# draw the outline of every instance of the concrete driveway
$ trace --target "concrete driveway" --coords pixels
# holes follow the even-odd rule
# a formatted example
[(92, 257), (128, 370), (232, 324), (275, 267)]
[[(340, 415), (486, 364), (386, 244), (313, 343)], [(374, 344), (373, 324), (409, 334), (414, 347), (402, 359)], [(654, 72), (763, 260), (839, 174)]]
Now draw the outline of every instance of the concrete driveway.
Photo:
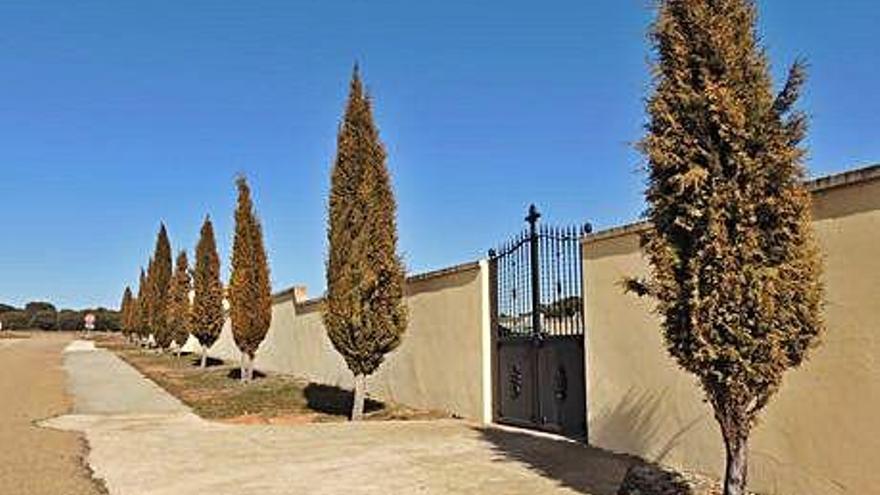
[(111, 494), (128, 495), (213, 494), (378, 494), (401, 493), (448, 494), (568, 494), (613, 495), (628, 466), (635, 461), (566, 441), (544, 439), (517, 432), (479, 426), (461, 421), (331, 423), (290, 426), (251, 426), (221, 424), (203, 420), (107, 350), (83, 349), (66, 353), (65, 362), (75, 400), (73, 414), (50, 420), (47, 426), (84, 432), (91, 449), (88, 460), (97, 477), (103, 478)]

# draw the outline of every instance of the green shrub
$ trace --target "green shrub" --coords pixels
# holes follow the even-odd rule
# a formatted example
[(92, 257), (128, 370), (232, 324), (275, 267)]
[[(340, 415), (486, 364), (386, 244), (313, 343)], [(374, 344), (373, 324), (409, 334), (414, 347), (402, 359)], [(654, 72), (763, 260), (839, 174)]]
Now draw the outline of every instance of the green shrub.
[(11, 311), (16, 311), (19, 309), (15, 307), (10, 305), (4, 304), (0, 304), (0, 314), (5, 313)]
[(30, 321), (30, 317), (25, 311), (17, 310), (9, 311), (0, 314), (0, 321), (2, 321), (3, 329), (6, 330), (22, 330), (27, 329)]
[(58, 313), (58, 318), (57, 329), (63, 331), (73, 331), (82, 330), (84, 326), (83, 315), (81, 312), (72, 310), (63, 310)]
[[(93, 309), (89, 309), (80, 311), (81, 322), (87, 313), (91, 313), (95, 315), (95, 326), (94, 330), (99, 331), (121, 331), (121, 316), (120, 312), (101, 307)], [(84, 321), (80, 324), (80, 328), (84, 328)]]
[(25, 312), (31, 315), (33, 315), (40, 311), (46, 311), (57, 312), (56, 308), (53, 304), (46, 302), (38, 301), (34, 301), (26, 304), (25, 308)]
[(54, 309), (42, 309), (37, 311), (30, 315), (29, 327), (33, 329), (48, 330), (57, 330), (57, 313)]

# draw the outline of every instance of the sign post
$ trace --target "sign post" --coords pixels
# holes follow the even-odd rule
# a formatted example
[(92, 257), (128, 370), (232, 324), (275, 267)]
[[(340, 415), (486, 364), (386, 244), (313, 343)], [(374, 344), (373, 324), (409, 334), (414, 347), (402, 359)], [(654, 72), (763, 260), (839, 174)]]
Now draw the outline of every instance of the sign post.
[(95, 324), (96, 318), (93, 313), (87, 313), (84, 317), (84, 324), (86, 332), (86, 337), (88, 337), (91, 331), (95, 329)]

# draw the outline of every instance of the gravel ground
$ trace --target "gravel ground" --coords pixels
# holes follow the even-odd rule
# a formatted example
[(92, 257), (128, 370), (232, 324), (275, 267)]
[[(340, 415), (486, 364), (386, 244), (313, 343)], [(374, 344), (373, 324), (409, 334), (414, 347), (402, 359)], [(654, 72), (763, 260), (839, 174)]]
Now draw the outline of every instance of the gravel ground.
[(52, 430), (35, 426), (37, 421), (69, 412), (71, 404), (66, 394), (66, 376), (61, 366), (62, 350), (72, 339), (72, 335), (35, 333), (30, 338), (3, 342), (0, 346), (0, 425), (0, 493), (22, 495), (89, 495), (106, 493), (101, 485), (94, 481), (83, 460), (86, 451), (84, 439), (77, 433)]

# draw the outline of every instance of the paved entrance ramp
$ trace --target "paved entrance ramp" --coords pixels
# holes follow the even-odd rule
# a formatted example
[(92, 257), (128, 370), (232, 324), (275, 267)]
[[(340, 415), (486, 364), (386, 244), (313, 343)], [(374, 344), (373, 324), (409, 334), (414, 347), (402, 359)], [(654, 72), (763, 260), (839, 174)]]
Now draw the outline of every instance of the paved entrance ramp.
[(111, 353), (103, 350), (68, 351), (64, 361), (76, 399), (76, 414), (51, 420), (49, 426), (84, 431), (90, 446), (89, 462), (97, 477), (104, 479), (111, 495), (240, 495), (247, 492), (262, 495), (320, 494), (364, 495), (369, 494), (568, 494), (613, 495), (632, 460), (597, 451), (576, 443), (549, 440), (493, 429), (485, 429), (460, 421), (332, 423), (289, 426), (220, 424), (203, 420)]
[(163, 414), (188, 413), (189, 409), (177, 399), (170, 395), (153, 382), (144, 378), (140, 373), (109, 351), (95, 348), (92, 341), (74, 341), (65, 349), (64, 366), (69, 378), (69, 390), (74, 399), (73, 413), (90, 415), (149, 414)]

